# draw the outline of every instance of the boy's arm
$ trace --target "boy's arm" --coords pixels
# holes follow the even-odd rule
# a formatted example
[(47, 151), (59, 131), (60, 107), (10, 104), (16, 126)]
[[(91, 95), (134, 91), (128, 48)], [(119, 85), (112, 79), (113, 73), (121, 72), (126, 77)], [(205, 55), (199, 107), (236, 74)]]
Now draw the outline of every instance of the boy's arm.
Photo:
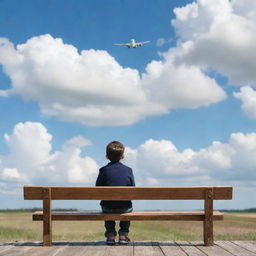
[(100, 169), (99, 172), (99, 174), (96, 181), (96, 186), (104, 186), (104, 173), (103, 169)]
[(131, 170), (131, 186), (135, 186), (135, 181), (132, 169)]

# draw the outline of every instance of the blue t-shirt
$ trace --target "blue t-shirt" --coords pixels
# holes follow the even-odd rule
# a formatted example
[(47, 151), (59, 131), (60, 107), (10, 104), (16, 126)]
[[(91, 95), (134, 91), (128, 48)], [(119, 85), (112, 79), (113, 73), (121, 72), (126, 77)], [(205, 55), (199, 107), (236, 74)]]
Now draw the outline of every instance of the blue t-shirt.
[[(135, 182), (132, 170), (131, 168), (125, 165), (120, 162), (110, 162), (105, 166), (101, 168), (100, 168), (98, 177), (96, 182), (96, 186), (135, 186)], [(100, 204), (105, 207), (111, 209), (120, 209), (131, 208), (132, 206), (132, 202), (130, 201), (110, 201), (102, 200)]]

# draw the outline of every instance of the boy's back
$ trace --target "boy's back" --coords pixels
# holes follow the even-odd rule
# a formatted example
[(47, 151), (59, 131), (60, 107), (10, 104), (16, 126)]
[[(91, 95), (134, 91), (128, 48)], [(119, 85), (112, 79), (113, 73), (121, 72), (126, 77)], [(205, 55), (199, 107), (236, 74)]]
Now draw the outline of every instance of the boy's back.
[[(96, 182), (96, 186), (135, 186), (135, 183), (133, 173), (131, 168), (125, 165), (120, 162), (110, 162), (105, 166), (101, 168), (100, 167), (99, 175)], [(132, 207), (132, 205), (131, 201), (101, 201), (101, 206), (103, 206), (109, 208), (116, 208), (120, 209), (124, 208), (128, 208)]]

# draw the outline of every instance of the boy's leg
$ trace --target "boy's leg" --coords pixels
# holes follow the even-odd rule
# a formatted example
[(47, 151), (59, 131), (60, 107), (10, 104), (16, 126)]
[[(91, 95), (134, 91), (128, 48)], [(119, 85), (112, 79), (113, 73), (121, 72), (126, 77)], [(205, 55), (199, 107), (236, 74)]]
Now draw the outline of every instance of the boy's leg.
[(131, 221), (120, 221), (120, 228), (118, 234), (122, 236), (127, 236), (129, 232), (130, 222)]
[(120, 221), (120, 229), (118, 233), (119, 233), (119, 244), (122, 245), (126, 245), (130, 243), (131, 242), (129, 238), (128, 237), (129, 229), (130, 225), (130, 221)]
[[(120, 226), (119, 233), (118, 231), (119, 236), (127, 236), (129, 232), (130, 225), (130, 221), (120, 221)], [(122, 209), (121, 212), (128, 213), (128, 212), (132, 212), (133, 210), (133, 209), (131, 206), (130, 208)]]
[(105, 229), (106, 227), (105, 237), (112, 237), (117, 235), (115, 228), (115, 221), (105, 221)]
[[(115, 221), (105, 221), (105, 229), (106, 227), (105, 237), (112, 237), (117, 235), (115, 228), (115, 223), (116, 225)], [(109, 209), (102, 206), (102, 209), (103, 213), (111, 213), (112, 211), (112, 209)]]

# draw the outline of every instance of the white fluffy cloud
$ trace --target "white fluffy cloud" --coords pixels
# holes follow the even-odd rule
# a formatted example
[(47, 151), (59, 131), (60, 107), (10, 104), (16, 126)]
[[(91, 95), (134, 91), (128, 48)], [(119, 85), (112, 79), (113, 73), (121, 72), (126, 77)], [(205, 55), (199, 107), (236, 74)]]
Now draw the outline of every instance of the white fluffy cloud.
[(225, 92), (217, 84), (215, 80), (207, 76), (196, 66), (188, 66), (181, 64), (177, 66), (173, 63), (174, 57), (172, 53), (164, 55), (164, 61), (153, 61), (147, 65), (146, 72), (142, 76), (142, 83), (147, 93), (147, 95), (151, 102), (159, 103), (166, 108), (166, 113), (168, 109), (183, 108), (193, 109), (213, 103), (217, 102), (226, 98)]
[(256, 85), (256, 75), (255, 71), (256, 65), (256, 53), (255, 49), (256, 33), (256, 11), (255, 1), (247, 0), (238, 0), (234, 1), (224, 0), (199, 0), (180, 8), (175, 8), (174, 10), (176, 17), (172, 22), (179, 40), (179, 47), (175, 49), (177, 56), (177, 61), (206, 68), (213, 69), (229, 78), (231, 83), (239, 85)]
[(247, 86), (240, 88), (240, 92), (234, 93), (234, 96), (242, 101), (242, 109), (248, 117), (252, 119), (256, 119), (256, 91), (251, 88), (252, 87)]
[(41, 123), (25, 122), (27, 123), (20, 123), (15, 126), (12, 134), (10, 135), (5, 134), (4, 138), (9, 150), (9, 154), (0, 157), (0, 172), (1, 190), (10, 189), (10, 186), (3, 185), (9, 183), (13, 185), (28, 184), (53, 185), (75, 184), (86, 185), (93, 184), (97, 175), (99, 166), (97, 164), (95, 160), (88, 156), (84, 157), (81, 156), (81, 149), (80, 147), (89, 145), (89, 140), (79, 136), (70, 140), (65, 143), (60, 151), (52, 152), (51, 141), (52, 137)]
[(256, 166), (256, 133), (247, 134), (239, 133), (233, 133), (230, 137), (228, 143), (224, 143), (215, 141), (207, 148), (203, 148), (198, 151), (191, 149), (186, 149), (180, 152), (171, 141), (163, 140), (158, 141), (150, 139), (135, 149), (128, 148), (126, 155), (126, 162), (134, 168), (138, 184), (149, 185), (155, 184), (171, 186), (180, 185), (196, 185), (205, 184), (203, 185), (240, 184), (246, 186), (252, 186), (256, 179), (255, 164)]
[[(0, 62), (3, 66), (4, 72), (11, 78), (12, 88), (8, 90), (0, 90), (0, 96), (7, 96), (13, 94), (21, 95), (24, 99), (37, 101), (42, 112), (46, 115), (55, 116), (62, 120), (95, 126), (102, 125), (127, 125), (132, 124), (148, 116), (165, 114), (175, 108), (187, 108), (191, 109), (215, 103), (226, 98), (226, 94), (215, 80), (206, 75), (205, 71), (213, 70), (227, 77), (232, 84), (254, 86), (256, 81), (256, 53), (255, 49), (256, 33), (256, 13), (255, 1), (247, 0), (198, 0), (183, 7), (175, 8), (174, 11), (176, 18), (172, 20), (172, 24), (175, 29), (177, 37), (177, 46), (162, 54), (162, 60), (150, 62), (147, 66), (145, 73), (141, 74), (135, 69), (122, 67), (108, 52), (99, 50), (85, 50), (80, 53), (74, 46), (66, 44), (59, 38), (54, 38), (50, 35), (44, 35), (31, 38), (23, 44), (15, 46), (5, 38), (0, 38)], [(158, 44), (162, 45), (167, 40), (159, 39)]]
[(21, 175), (16, 168), (4, 168), (0, 173), (0, 178), (5, 181), (18, 182), (26, 181), (27, 180), (23, 177)]
[(63, 43), (62, 39), (54, 38), (48, 34), (29, 39), (26, 43), (15, 46), (5, 38), (0, 39), (0, 62), (3, 66), (5, 73), (10, 77), (12, 84), (12, 89), (0, 92), (2, 96), (14, 94), (21, 95), (24, 99), (37, 101), (43, 113), (47, 115), (55, 116), (63, 120), (82, 123), (88, 125), (126, 125), (131, 124), (149, 115), (157, 115), (166, 113), (172, 109), (178, 107), (193, 108), (208, 105), (224, 99), (225, 93), (214, 80), (209, 78), (198, 68), (174, 64), (173, 56), (163, 56), (163, 61), (154, 61), (148, 64), (145, 74), (142, 74), (142, 78), (137, 70), (129, 68), (124, 68), (111, 56), (105, 51), (91, 49), (78, 52), (74, 46)]
[(159, 38), (156, 43), (157, 48), (158, 47), (161, 47), (172, 42), (172, 39)]
[[(180, 152), (175, 145), (169, 140), (157, 140), (149, 139), (136, 148), (126, 148), (125, 156), (125, 163), (133, 168), (136, 180), (137, 186), (157, 186), (216, 185), (238, 185), (241, 187), (251, 187), (255, 185), (256, 175), (255, 169), (256, 163), (256, 133), (245, 134), (243, 133), (233, 133), (226, 144), (215, 140), (208, 148), (202, 148), (198, 151), (188, 148)], [(88, 156), (81, 156), (81, 146), (86, 146), (91, 142), (81, 137), (76, 137), (67, 141), (59, 151), (52, 151), (51, 141), (52, 137), (41, 123), (26, 122), (17, 124), (10, 135), (5, 135), (4, 138), (9, 150), (5, 155), (0, 156), (0, 194), (13, 193), (20, 190), (24, 184), (43, 185), (71, 185), (94, 186), (98, 173), (99, 167), (96, 161), (92, 158)]]

